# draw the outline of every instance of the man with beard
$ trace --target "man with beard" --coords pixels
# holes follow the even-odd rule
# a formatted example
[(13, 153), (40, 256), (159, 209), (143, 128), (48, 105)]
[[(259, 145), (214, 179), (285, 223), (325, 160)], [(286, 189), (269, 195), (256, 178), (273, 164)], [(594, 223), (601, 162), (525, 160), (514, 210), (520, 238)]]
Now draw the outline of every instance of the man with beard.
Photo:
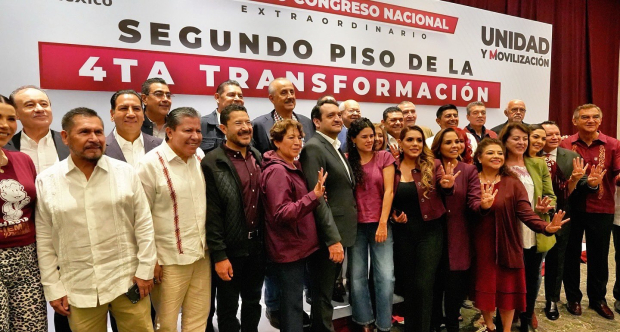
[(164, 127), (166, 117), (171, 108), (172, 99), (172, 95), (166, 82), (163, 78), (155, 77), (146, 80), (142, 85), (141, 92), (141, 96), (144, 107), (145, 118), (142, 127), (142, 131), (147, 134), (161, 139), (165, 139), (166, 133)]
[(261, 153), (274, 149), (271, 145), (269, 132), (275, 122), (285, 119), (292, 119), (301, 123), (305, 134), (304, 141), (309, 140), (315, 132), (314, 126), (309, 118), (300, 114), (294, 112), (296, 104), (295, 89), (292, 83), (287, 78), (275, 78), (268, 87), (269, 99), (275, 107), (271, 112), (258, 117), (253, 122), (253, 146)]
[(348, 129), (353, 121), (361, 118), (361, 112), (360, 108), (359, 103), (354, 100), (347, 100), (339, 104), (339, 108), (341, 112), (342, 116), (343, 126), (341, 131), (338, 135), (338, 139), (341, 143), (340, 150), (346, 152), (347, 147), (346, 140)]
[[(95, 111), (85, 108), (76, 108), (63, 115), (61, 133), (63, 141), (70, 149), (70, 157), (50, 167), (39, 175), (36, 182), (38, 198), (36, 221), (38, 260), (46, 297), (55, 312), (68, 317), (71, 330), (75, 332), (106, 331), (106, 318), (109, 310), (115, 317), (120, 331), (154, 331), (150, 316), (150, 301), (148, 295), (153, 287), (153, 273), (157, 258), (154, 240), (153, 225), (147, 199), (139, 179), (130, 165), (103, 155), (105, 147), (103, 123)], [(137, 292), (137, 297), (135, 305), (126, 294), (128, 290)]]
[(354, 245), (357, 229), (357, 214), (356, 201), (354, 196), (355, 178), (350, 166), (340, 149), (340, 142), (336, 139), (342, 128), (342, 122), (341, 113), (336, 103), (329, 101), (319, 102), (312, 110), (311, 117), (317, 129), (316, 135), (311, 138), (304, 147), (300, 156), (300, 160), (305, 177), (308, 184), (316, 184), (320, 169), (329, 175), (324, 184), (326, 189), (325, 193), (326, 197), (315, 210), (315, 218), (321, 246), (310, 263), (310, 270), (312, 274), (312, 300), (311, 331), (316, 332), (323, 332), (334, 331), (332, 320), (334, 307), (331, 302), (335, 283), (341, 269), (344, 258), (344, 248)]
[[(206, 182), (207, 194), (207, 242), (215, 268), (216, 274), (212, 277), (217, 289), (217, 306), (218, 328), (220, 332), (257, 332), (261, 314), (260, 302), (265, 270), (265, 261), (263, 247), (263, 211), (260, 199), (260, 164), (262, 159), (259, 151), (251, 147), (253, 129), (246, 109), (243, 105), (231, 104), (223, 109), (220, 115), (220, 128), (226, 136), (226, 141), (206, 155), (202, 162), (202, 168)], [(241, 322), (236, 318), (241, 296)]]
[(203, 138), (200, 148), (204, 151), (205, 154), (219, 146), (225, 140), (225, 136), (219, 127), (219, 118), (222, 111), (228, 105), (233, 104), (244, 105), (243, 95), (240, 84), (234, 80), (228, 80), (219, 85), (214, 96), (217, 106), (215, 110), (209, 114), (201, 117), (201, 126)]
[(510, 123), (515, 122), (522, 123), (527, 126), (528, 124), (523, 122), (525, 115), (526, 111), (526, 107), (523, 101), (518, 99), (513, 100), (509, 101), (508, 105), (504, 111), (504, 113), (508, 119), (505, 123), (499, 125), (491, 129), (494, 132), (499, 135), (504, 126)]

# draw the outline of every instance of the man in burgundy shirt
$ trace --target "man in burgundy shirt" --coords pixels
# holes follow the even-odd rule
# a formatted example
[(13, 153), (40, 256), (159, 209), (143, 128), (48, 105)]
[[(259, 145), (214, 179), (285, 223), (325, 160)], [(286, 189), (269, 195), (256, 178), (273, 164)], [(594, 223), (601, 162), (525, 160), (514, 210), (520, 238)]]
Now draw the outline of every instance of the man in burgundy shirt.
[[(263, 245), (263, 211), (259, 196), (261, 171), (259, 166), (262, 160), (260, 152), (250, 146), (253, 130), (246, 108), (238, 104), (231, 104), (223, 109), (220, 115), (220, 128), (226, 136), (226, 142), (209, 152), (202, 161), (202, 167), (207, 185), (207, 244), (215, 264), (216, 275), (212, 277), (217, 289), (217, 306), (218, 328), (220, 332), (257, 331), (261, 315), (261, 307), (260, 302), (265, 270), (265, 263)], [(241, 323), (236, 317), (238, 309), (239, 297), (241, 297)]]
[[(571, 200), (571, 229), (566, 254), (564, 278), (564, 284), (567, 296), (567, 310), (574, 315), (580, 315), (582, 294), (579, 288), (580, 282), (580, 266), (581, 244), (584, 231), (586, 236), (587, 248), (587, 293), (591, 307), (604, 318), (613, 319), (614, 315), (608, 306), (605, 299), (608, 276), (608, 262), (609, 248), (615, 208), (614, 196), (615, 190), (615, 178), (620, 172), (620, 144), (617, 140), (598, 131), (603, 115), (599, 107), (592, 104), (584, 104), (575, 110), (573, 116), (573, 123), (578, 132), (562, 141), (561, 147), (574, 151), (580, 154), (590, 167), (589, 178), (599, 176), (604, 177), (597, 191), (581, 194)], [(595, 165), (603, 168), (596, 170)], [(595, 173), (604, 169), (599, 175)]]

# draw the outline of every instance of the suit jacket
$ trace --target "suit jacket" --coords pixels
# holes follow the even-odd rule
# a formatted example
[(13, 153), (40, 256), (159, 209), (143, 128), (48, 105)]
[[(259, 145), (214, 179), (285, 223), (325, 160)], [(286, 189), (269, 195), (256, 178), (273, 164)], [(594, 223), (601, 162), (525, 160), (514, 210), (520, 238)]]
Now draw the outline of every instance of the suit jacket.
[[(53, 130), (51, 130), (52, 137), (55, 145), (59, 161), (66, 159), (70, 154), (69, 148), (66, 146), (62, 140), (60, 133)], [(16, 151), (21, 151), (21, 140), (22, 130), (13, 136), (13, 138), (7, 144), (5, 147), (6, 149)]]
[[(112, 131), (106, 138), (106, 144), (105, 155), (110, 157), (121, 161), (126, 162), (124, 155), (121, 148), (116, 139)], [(144, 133), (142, 133), (143, 136), (145, 153), (147, 153), (156, 147), (162, 144), (163, 140)]]
[[(269, 150), (273, 149), (271, 145), (269, 132), (274, 124), (274, 116), (275, 110), (272, 110), (271, 112), (258, 117), (253, 122), (253, 146), (262, 154)], [(310, 119), (302, 115), (295, 113), (293, 113), (300, 123), (302, 124), (305, 135), (304, 141), (308, 142), (315, 132), (314, 124)]]
[(201, 123), (202, 139), (200, 147), (204, 152), (206, 154), (219, 146), (224, 142), (226, 138), (224, 134), (219, 127), (219, 121), (216, 119), (219, 115), (216, 108), (212, 113), (201, 117)]
[(348, 129), (343, 125), (342, 129), (337, 138), (341, 143), (340, 148), (340, 150), (344, 153), (348, 152), (347, 151), (347, 135)]
[[(548, 169), (546, 163), (543, 158), (535, 157), (534, 158), (528, 157), (524, 157), (524, 164), (534, 184), (534, 202), (536, 202), (538, 197), (547, 196), (553, 201), (549, 204), (555, 207), (557, 198), (554, 192), (551, 177)], [(549, 221), (549, 214), (542, 214), (535, 211), (542, 220)]]
[[(340, 242), (343, 247), (349, 247), (355, 244), (357, 228), (357, 213), (356, 200), (354, 195), (355, 181), (354, 175), (349, 163), (340, 150), (336, 151), (332, 145), (320, 134), (316, 134), (306, 143), (300, 154), (300, 160), (309, 188), (314, 188), (318, 179), (318, 172), (321, 168), (329, 174), (325, 182), (327, 200), (322, 200), (315, 211), (315, 219), (320, 242), (327, 246)], [(344, 167), (340, 156), (345, 160)]]

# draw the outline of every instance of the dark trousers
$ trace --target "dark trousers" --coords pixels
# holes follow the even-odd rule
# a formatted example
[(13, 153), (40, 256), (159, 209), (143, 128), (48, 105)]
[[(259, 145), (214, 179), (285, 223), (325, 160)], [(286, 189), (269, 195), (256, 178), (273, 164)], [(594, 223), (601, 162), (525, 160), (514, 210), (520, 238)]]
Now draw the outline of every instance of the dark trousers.
[[(212, 282), (211, 289), (211, 301), (210, 312), (208, 317), (206, 329), (205, 331), (208, 332), (212, 332), (214, 331), (213, 320), (216, 308), (216, 300), (217, 288), (215, 282)], [(212, 272), (211, 270), (212, 279), (215, 278), (216, 274), (217, 274), (215, 270), (215, 264), (212, 259), (211, 262)]]
[(273, 270), (273, 275), (279, 287), (280, 295), (279, 301), (280, 323), (280, 330), (283, 332), (303, 332), (303, 293), (306, 258), (287, 263), (273, 263), (271, 266)]
[(67, 317), (54, 312), (54, 323), (55, 331), (58, 332), (71, 332)]
[[(259, 323), (261, 316), (261, 307), (260, 302), (265, 270), (265, 261), (262, 253), (257, 255), (252, 255), (245, 257), (228, 257), (233, 269), (233, 277), (231, 281), (224, 281), (216, 274), (212, 277), (217, 289), (217, 302), (218, 330), (221, 332), (257, 332)], [(241, 297), (241, 323), (237, 318), (237, 313), (239, 305), (239, 297)]]
[(447, 332), (454, 332), (459, 331), (459, 323), (460, 309), (463, 302), (466, 298), (469, 282), (470, 270), (460, 271), (451, 271), (448, 269), (440, 268), (437, 274), (434, 290), (433, 301), (432, 326), (439, 329), (445, 311), (445, 323)]
[(556, 243), (552, 249), (548, 251), (545, 260), (545, 276), (544, 280), (545, 284), (545, 296), (547, 301), (559, 302), (564, 273), (564, 265), (566, 250), (568, 243), (570, 232), (571, 222), (568, 222), (555, 234), (556, 238)]
[(525, 313), (526, 317), (531, 317), (534, 311), (535, 303), (541, 284), (541, 274), (542, 262), (546, 253), (537, 253), (537, 247), (535, 246), (528, 249), (523, 249), (525, 269), (526, 291), (526, 309)]
[(620, 301), (620, 226), (614, 225), (613, 228), (613, 236), (615, 251), (615, 257), (616, 269), (615, 271), (616, 275), (616, 279), (613, 290), (613, 293), (615, 300)]
[(580, 287), (580, 263), (582, 238), (585, 231), (587, 247), (587, 294), (590, 302), (605, 300), (609, 271), (608, 263), (609, 249), (614, 216), (613, 214), (589, 213), (578, 211), (572, 211), (571, 216), (571, 228), (566, 253), (564, 276), (564, 283), (567, 300), (573, 302), (580, 302), (583, 296)]
[(329, 258), (329, 252), (327, 248), (322, 246), (314, 255), (317, 255), (312, 259), (310, 259), (309, 263), (311, 275), (312, 293), (311, 322), (311, 332), (334, 332), (334, 327), (332, 322), (333, 312), (333, 306), (331, 301), (334, 288), (334, 284), (342, 268), (342, 264), (332, 262)]
[(416, 223), (412, 225), (404, 224), (395, 224), (393, 228), (394, 242), (395, 273), (402, 287), (402, 294), (404, 298), (405, 317), (405, 332), (430, 332), (433, 301), (433, 293), (436, 274), (442, 255), (443, 230), (442, 222), (437, 220), (427, 221), (419, 221), (411, 220), (407, 223)]

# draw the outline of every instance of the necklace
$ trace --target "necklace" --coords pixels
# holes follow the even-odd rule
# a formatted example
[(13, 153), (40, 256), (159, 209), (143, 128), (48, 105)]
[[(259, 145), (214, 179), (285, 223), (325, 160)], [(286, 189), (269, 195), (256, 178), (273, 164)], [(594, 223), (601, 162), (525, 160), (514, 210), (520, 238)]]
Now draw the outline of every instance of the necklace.
[(3, 153), (2, 154), (0, 157), (0, 173), (4, 173), (4, 170), (1, 168), (8, 164), (8, 160), (7, 156)]
[(491, 182), (493, 185), (498, 181), (496, 181), (499, 175), (494, 175), (492, 183), (490, 180), (483, 178), (483, 176), (481, 173), (479, 177), (480, 178), (480, 182), (483, 184)]

